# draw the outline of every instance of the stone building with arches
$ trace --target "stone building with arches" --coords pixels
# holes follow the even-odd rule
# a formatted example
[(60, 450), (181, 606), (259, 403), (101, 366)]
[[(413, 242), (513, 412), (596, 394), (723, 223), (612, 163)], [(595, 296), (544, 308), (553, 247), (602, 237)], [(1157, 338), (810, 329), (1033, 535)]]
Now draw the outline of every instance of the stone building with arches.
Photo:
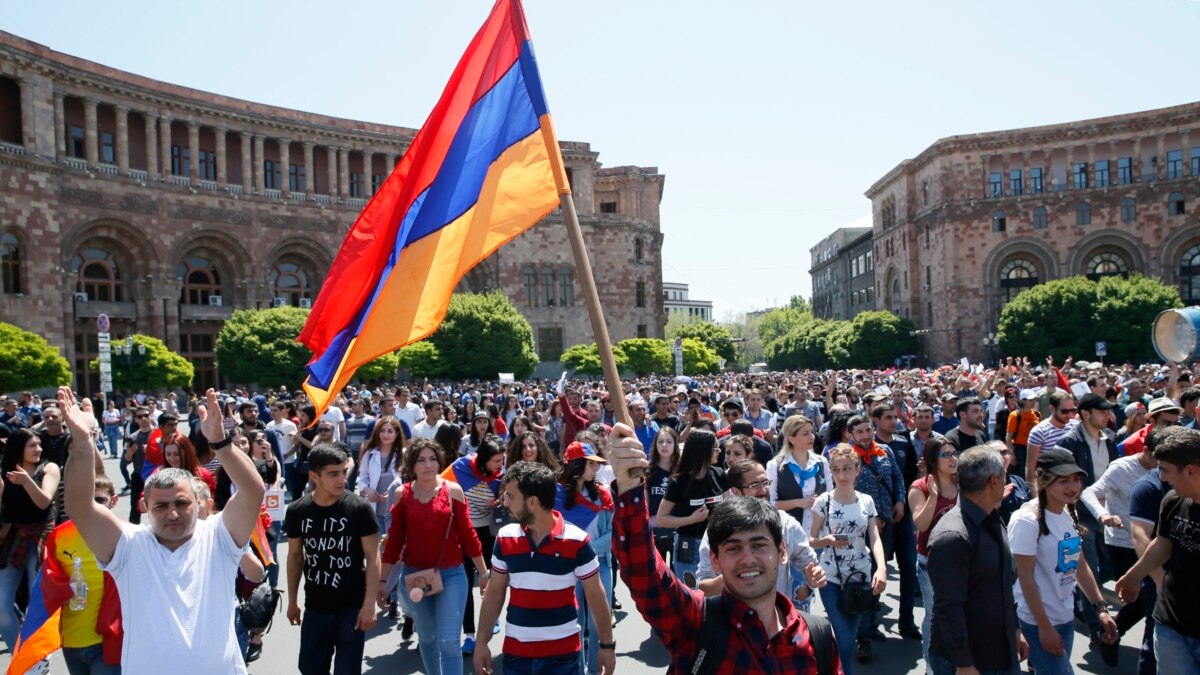
[[(44, 336), (70, 360), (78, 388), (90, 395), (98, 390), (98, 377), (85, 367), (97, 354), (97, 316), (107, 314), (115, 340), (136, 332), (155, 336), (196, 364), (196, 389), (222, 383), (214, 358), (214, 343), (223, 323), (237, 308), (311, 307), (344, 236), (362, 208), (378, 192), (416, 133), (415, 129), (331, 117), (240, 100), (154, 80), (73, 57), (0, 30), (0, 319)], [(588, 143), (562, 142), (562, 150), (612, 337), (662, 336), (666, 318), (662, 307), (660, 203), (665, 178), (653, 167), (602, 167)], [(478, 265), (460, 284), (461, 290), (503, 290), (533, 324), (537, 350), (549, 373), (564, 349), (592, 339), (561, 214), (556, 211)]]
[(930, 362), (952, 362), (965, 355), (977, 361), (988, 357), (983, 338), (995, 331), (1001, 308), (1025, 289), (1049, 280), (1080, 274), (1095, 278), (1139, 272), (1177, 286), (1186, 304), (1200, 304), (1200, 106), (1199, 102), (1161, 109), (1053, 125), (943, 138), (891, 170), (865, 192), (872, 203), (877, 307), (910, 318), (922, 329), (923, 357)]

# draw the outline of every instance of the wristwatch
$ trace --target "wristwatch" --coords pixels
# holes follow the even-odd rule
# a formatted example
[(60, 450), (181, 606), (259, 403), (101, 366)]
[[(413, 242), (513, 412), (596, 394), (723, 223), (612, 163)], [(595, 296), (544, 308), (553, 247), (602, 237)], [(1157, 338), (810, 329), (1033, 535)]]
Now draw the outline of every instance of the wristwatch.
[(1109, 613), (1109, 608), (1107, 602), (1102, 599), (1091, 604), (1093, 608), (1097, 613)]
[(615, 650), (616, 646), (615, 638), (614, 641), (609, 643), (599, 642), (597, 647), (600, 649)]

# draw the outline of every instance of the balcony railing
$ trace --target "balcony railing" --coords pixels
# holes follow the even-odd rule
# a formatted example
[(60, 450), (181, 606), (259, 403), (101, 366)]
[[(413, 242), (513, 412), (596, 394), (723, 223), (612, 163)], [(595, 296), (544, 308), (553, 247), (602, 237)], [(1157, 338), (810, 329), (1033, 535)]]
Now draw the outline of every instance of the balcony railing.
[(318, 204), (327, 205), (331, 204), (331, 199), (329, 195), (317, 193), (312, 195), (312, 200)]
[(302, 202), (306, 201), (307, 197), (306, 193), (302, 192), (290, 192), (288, 195), (288, 199), (293, 201)]
[(282, 194), (281, 190), (275, 189), (264, 189), (264, 196), (271, 199), (282, 199)]
[(175, 175), (171, 175), (169, 181), (172, 184), (182, 186), (190, 186), (191, 182), (189, 176)]
[(219, 190), (219, 184), (215, 181), (203, 180), (199, 180), (199, 186), (203, 189), (215, 191)]
[(25, 149), (23, 145), (0, 141), (0, 152), (16, 155), (25, 155)]
[(354, 208), (361, 208), (365, 206), (366, 200), (362, 198), (349, 198), (347, 201), (347, 205)]
[(71, 168), (79, 170), (87, 170), (87, 164), (86, 159), (74, 157), (63, 157), (63, 164)]
[(142, 182), (149, 180), (149, 176), (148, 172), (144, 170), (134, 169), (129, 169), (129, 176), (135, 180), (144, 181)]
[(226, 191), (231, 194), (243, 194), (243, 189), (242, 185), (238, 184), (228, 184), (224, 187)]
[(119, 169), (117, 165), (113, 164), (102, 163), (98, 164), (96, 168), (98, 172), (110, 175), (119, 175)]

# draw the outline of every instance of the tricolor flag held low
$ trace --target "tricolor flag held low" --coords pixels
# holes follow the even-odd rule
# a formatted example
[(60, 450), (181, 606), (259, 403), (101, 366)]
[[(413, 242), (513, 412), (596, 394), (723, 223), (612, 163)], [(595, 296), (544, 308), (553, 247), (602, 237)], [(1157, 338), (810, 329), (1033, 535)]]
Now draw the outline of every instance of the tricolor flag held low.
[(336, 257), (299, 340), (314, 352), (304, 387), (321, 414), (361, 364), (432, 334), (445, 316), (454, 287), (471, 268), (553, 210), (569, 190), (520, 1), (499, 0), (463, 55), (438, 103), (387, 181), (358, 217)]

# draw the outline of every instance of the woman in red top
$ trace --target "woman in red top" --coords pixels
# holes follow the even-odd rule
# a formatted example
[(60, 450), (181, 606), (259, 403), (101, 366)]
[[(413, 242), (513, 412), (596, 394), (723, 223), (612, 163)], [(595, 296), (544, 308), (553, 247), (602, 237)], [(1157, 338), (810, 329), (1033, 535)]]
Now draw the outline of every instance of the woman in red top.
[(925, 475), (913, 482), (908, 493), (908, 501), (913, 514), (914, 525), (917, 530), (917, 575), (921, 588), (923, 605), (925, 609), (921, 635), (924, 660), (929, 663), (929, 648), (933, 599), (933, 591), (928, 572), (928, 540), (933, 527), (943, 515), (956, 505), (958, 495), (957, 472), (958, 450), (942, 437), (938, 436), (928, 440), (924, 445), (922, 459)]
[[(396, 561), (402, 561), (401, 580), (408, 574), (434, 567), (439, 569), (444, 588), (442, 592), (414, 601), (405, 587), (400, 594), (406, 616), (413, 617), (425, 671), (430, 675), (462, 675), (463, 663), (460, 642), (468, 584), (463, 562), (464, 556), (473, 560), (476, 570), (486, 570), (481, 546), (471, 522), (464, 493), (459, 485), (440, 476), (442, 461), (440, 445), (430, 439), (415, 439), (405, 452), (401, 472), (404, 484), (394, 504), (382, 558), (381, 577), (387, 580)], [(381, 583), (378, 599), (381, 607), (386, 607), (388, 583)], [(480, 573), (480, 593), (486, 588), (490, 574)]]
[(162, 467), (184, 469), (204, 482), (212, 492), (216, 491), (215, 479), (211, 472), (200, 465), (194, 446), (187, 437), (179, 433), (176, 433), (164, 439), (163, 450), (164, 463)]

